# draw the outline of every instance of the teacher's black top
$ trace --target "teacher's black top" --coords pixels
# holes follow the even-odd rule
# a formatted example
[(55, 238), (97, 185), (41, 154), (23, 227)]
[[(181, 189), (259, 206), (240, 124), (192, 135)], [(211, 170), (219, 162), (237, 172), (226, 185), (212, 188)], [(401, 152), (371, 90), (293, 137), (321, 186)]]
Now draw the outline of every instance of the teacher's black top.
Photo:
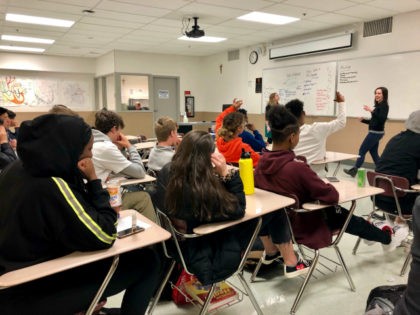
[(384, 126), (387, 119), (389, 108), (388, 104), (385, 102), (380, 102), (382, 103), (375, 104), (374, 109), (371, 113), (371, 119), (363, 119), (362, 122), (369, 125), (369, 131), (374, 131), (383, 132), (384, 130)]

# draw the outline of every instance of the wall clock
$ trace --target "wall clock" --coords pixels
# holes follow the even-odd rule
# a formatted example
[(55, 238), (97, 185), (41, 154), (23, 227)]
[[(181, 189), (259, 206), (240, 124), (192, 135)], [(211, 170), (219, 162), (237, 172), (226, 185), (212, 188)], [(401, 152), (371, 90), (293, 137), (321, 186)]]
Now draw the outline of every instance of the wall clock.
[(258, 55), (257, 51), (254, 50), (250, 52), (249, 58), (249, 62), (252, 64), (256, 64), (258, 60)]

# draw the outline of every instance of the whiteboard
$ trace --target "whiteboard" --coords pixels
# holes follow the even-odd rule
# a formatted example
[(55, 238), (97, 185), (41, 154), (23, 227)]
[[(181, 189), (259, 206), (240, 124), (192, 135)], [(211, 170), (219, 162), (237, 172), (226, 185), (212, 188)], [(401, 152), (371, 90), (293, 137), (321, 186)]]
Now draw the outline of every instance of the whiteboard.
[(363, 105), (373, 106), (374, 102), (374, 91), (377, 87), (382, 86), (388, 88), (389, 94), (388, 100), (390, 108), (388, 118), (406, 120), (411, 112), (420, 108), (420, 100), (419, 96), (420, 88), (420, 52), (410, 52), (397, 54), (342, 61), (338, 63), (338, 91), (342, 92), (346, 99), (348, 117), (370, 117), (369, 113), (363, 110)]
[(316, 64), (295, 66), (267, 69), (263, 69), (263, 89), (262, 112), (264, 112), (270, 93), (277, 92), (280, 96), (280, 103), (285, 104), (289, 101), (297, 98), (304, 102), (304, 108), (307, 115), (324, 116), (330, 116), (334, 115), (334, 102), (336, 86), (336, 72), (337, 66), (336, 62), (329, 62)]
[(0, 74), (0, 106), (5, 107), (10, 107), (11, 110), (19, 112), (40, 111), (48, 111), (54, 104), (63, 104), (76, 111), (89, 111), (94, 110), (94, 80), (93, 75), (87, 74), (38, 73), (32, 72), (10, 71), (2, 72)]

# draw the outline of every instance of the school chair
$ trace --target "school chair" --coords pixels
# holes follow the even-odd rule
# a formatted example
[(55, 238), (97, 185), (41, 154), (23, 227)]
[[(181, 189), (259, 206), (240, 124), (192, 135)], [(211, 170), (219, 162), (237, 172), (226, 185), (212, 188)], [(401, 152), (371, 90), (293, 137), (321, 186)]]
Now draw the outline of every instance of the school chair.
[[(407, 221), (412, 221), (412, 215), (403, 214), (399, 200), (401, 198), (406, 196), (411, 193), (418, 193), (418, 191), (410, 189), (409, 181), (406, 178), (398, 176), (384, 174), (372, 171), (367, 171), (367, 177), (368, 181), (371, 186), (382, 188), (384, 191), (381, 195), (387, 197), (391, 197), (396, 203), (389, 209), (379, 209), (376, 205), (376, 199), (374, 195), (372, 198), (372, 210), (368, 216), (368, 220), (370, 221), (377, 211), (382, 211), (386, 216), (395, 217), (399, 217)], [(410, 250), (406, 256), (400, 275), (403, 276), (411, 259)], [(355, 255), (360, 244), (361, 238), (359, 237), (353, 249), (353, 254)], [(412, 233), (411, 224), (407, 224), (410, 228), (410, 233)]]
[[(183, 242), (189, 239), (195, 239), (204, 236), (193, 233), (184, 233), (175, 227), (172, 220), (163, 212), (156, 208), (158, 221), (162, 228), (163, 228), (170, 232), (172, 236), (170, 240), (162, 243), (164, 253), (166, 257), (170, 259), (170, 264), (165, 277), (162, 281), (148, 310), (147, 314), (151, 315), (153, 312), (158, 302), (172, 271), (177, 263), (180, 263), (184, 269), (188, 274), (193, 275), (184, 257), (184, 253), (182, 243)], [(257, 314), (263, 314), (250, 288), (246, 282), (243, 276), (242, 270), (249, 252), (258, 234), (261, 224), (261, 220), (259, 220), (255, 228), (254, 232), (246, 249), (243, 254), (241, 261), (235, 272), (226, 277), (226, 279), (233, 276), (237, 276), (246, 292), (241, 292), (248, 296)], [(206, 314), (216, 290), (217, 283), (212, 283), (206, 299), (200, 311), (200, 315)], [(183, 292), (172, 283), (171, 286), (174, 287), (183, 294)]]
[[(342, 267), (352, 291), (355, 291), (355, 287), (338, 245), (347, 226), (347, 224), (339, 230), (331, 231), (328, 227), (322, 215), (318, 214), (318, 210), (307, 210), (300, 207), (298, 198), (295, 195), (286, 193), (281, 194), (296, 200), (293, 206), (285, 208), (288, 224), (291, 234), (292, 242), (297, 246), (299, 254), (302, 258), (312, 260), (311, 265), (302, 283), (296, 296), (290, 312), (291, 315), (295, 314), (298, 305), (310, 279), (319, 264), (332, 271), (318, 260), (322, 257), (334, 264)], [(324, 248), (332, 248), (334, 249), (338, 258), (338, 262), (320, 255), (320, 250)], [(262, 263), (262, 256), (251, 277), (253, 283)], [(313, 253), (313, 257), (309, 257), (304, 251), (304, 248)], [(313, 229), (303, 236), (302, 232), (308, 228), (312, 227)]]

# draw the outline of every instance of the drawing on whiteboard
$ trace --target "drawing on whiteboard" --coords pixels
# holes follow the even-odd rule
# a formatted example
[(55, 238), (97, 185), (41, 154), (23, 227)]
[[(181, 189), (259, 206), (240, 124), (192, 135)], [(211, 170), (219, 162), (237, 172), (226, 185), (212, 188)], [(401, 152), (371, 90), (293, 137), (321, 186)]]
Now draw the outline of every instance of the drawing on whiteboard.
[(31, 102), (27, 101), (29, 106), (51, 106), (55, 104), (55, 91), (57, 91), (57, 82), (50, 80), (33, 80), (33, 92), (34, 96)]
[(62, 84), (63, 95), (67, 105), (72, 106), (81, 106), (85, 105), (85, 97), (87, 90), (87, 88), (83, 86), (79, 83), (77, 82), (73, 82), (63, 81)]
[(15, 105), (19, 105), (23, 103), (25, 100), (25, 91), (20, 82), (15, 80), (17, 79), (13, 76), (6, 76), (0, 80), (0, 87), (2, 95), (3, 102), (5, 102), (7, 106), (7, 103), (11, 103)]

